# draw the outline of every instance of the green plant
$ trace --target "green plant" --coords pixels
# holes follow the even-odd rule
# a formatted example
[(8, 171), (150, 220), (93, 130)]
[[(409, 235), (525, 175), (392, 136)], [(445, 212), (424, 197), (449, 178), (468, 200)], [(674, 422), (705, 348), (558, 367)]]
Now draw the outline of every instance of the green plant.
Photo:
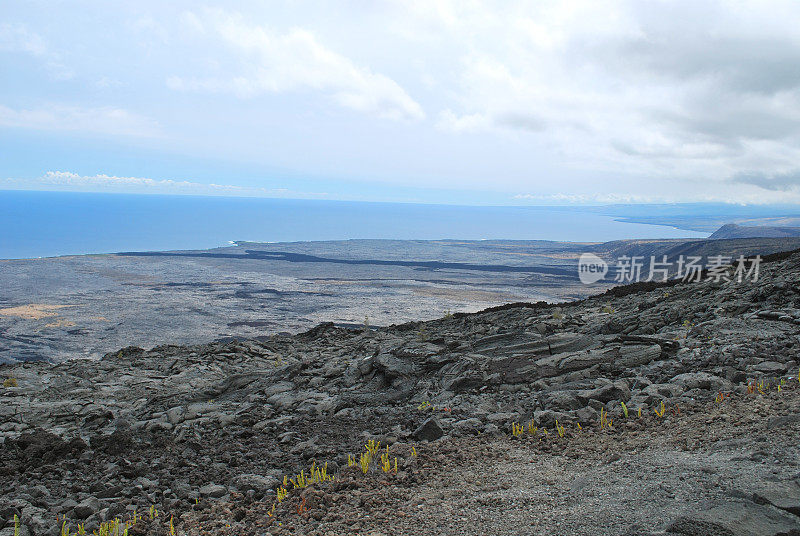
[(394, 468), (394, 472), (397, 473), (397, 459), (395, 456), (393, 467), (390, 461), (389, 452), (389, 448), (387, 445), (385, 452), (381, 454), (381, 466), (384, 473), (388, 473), (392, 471), (392, 467)]
[(613, 425), (613, 420), (608, 418), (608, 412), (603, 408), (601, 408), (600, 421), (600, 429), (602, 430), (607, 427), (610, 429)]
[(14, 519), (13, 517), (14, 525), (14, 536), (19, 536), (20, 530), (20, 522), (19, 518), (17, 514), (14, 514)]
[(563, 426), (559, 424), (558, 420), (556, 420), (555, 423), (556, 429), (559, 437), (562, 438), (565, 436), (565, 430)]
[(300, 474), (296, 475), (295, 479), (288, 479), (293, 485), (294, 489), (303, 489), (309, 485), (309, 481), (305, 475), (304, 470), (301, 470)]
[(425, 327), (421, 325), (417, 333), (417, 339), (419, 342), (423, 342), (427, 341), (427, 331)]
[(534, 420), (532, 419), (531, 419), (527, 426), (527, 430), (530, 435), (536, 435), (538, 428), (535, 424)]
[(371, 439), (365, 444), (365, 449), (370, 456), (370, 458), (374, 459), (380, 449), (380, 441), (376, 441)]
[(4, 379), (3, 386), (6, 388), (14, 387), (18, 387), (18, 382), (16, 378), (11, 377)]
[(359, 460), (362, 472), (365, 474), (369, 471), (371, 460), (371, 456), (367, 453), (362, 453)]
[(276, 492), (276, 495), (278, 502), (281, 502), (287, 497), (288, 493), (287, 489), (286, 489), (285, 485), (283, 485), (278, 488)]
[(515, 422), (513, 422), (512, 425), (512, 435), (515, 437), (522, 437), (523, 433), (524, 433), (524, 429), (522, 425)]
[(655, 413), (659, 418), (663, 418), (663, 417), (665, 413), (666, 409), (663, 399), (660, 404), (657, 408), (653, 408)]
[(429, 401), (425, 401), (423, 402), (416, 407), (420, 411), (424, 411), (433, 408), (435, 411), (435, 406), (432, 406), (430, 402)]
[(614, 309), (613, 307), (609, 305), (605, 305), (602, 309), (602, 312), (607, 314), (611, 314), (614, 313)]
[(625, 418), (627, 419), (628, 417), (628, 409), (624, 401), (620, 401), (623, 412)]

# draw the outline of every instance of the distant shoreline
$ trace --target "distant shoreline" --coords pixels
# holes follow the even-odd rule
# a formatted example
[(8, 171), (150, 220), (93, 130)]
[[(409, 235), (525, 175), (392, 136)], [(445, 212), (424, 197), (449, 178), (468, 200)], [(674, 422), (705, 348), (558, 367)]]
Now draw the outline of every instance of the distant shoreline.
[(511, 240), (592, 243), (629, 239), (707, 238), (708, 233), (676, 228), (672, 221), (629, 222), (622, 218), (636, 216), (624, 207), (556, 207), (436, 205), (298, 200), (290, 199), (85, 194), (55, 192), (0, 191), (0, 227), (5, 231), (0, 240), (0, 259), (31, 259), (78, 255), (108, 254), (125, 251), (157, 251), (204, 250), (229, 246), (231, 241), (250, 241), (262, 243), (293, 243), (356, 239), (415, 240)]

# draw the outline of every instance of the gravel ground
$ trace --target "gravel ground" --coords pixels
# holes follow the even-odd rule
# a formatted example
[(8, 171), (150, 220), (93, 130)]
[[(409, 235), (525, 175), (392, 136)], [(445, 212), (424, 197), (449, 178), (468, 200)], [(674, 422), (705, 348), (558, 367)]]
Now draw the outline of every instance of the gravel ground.
[[(755, 505), (754, 498), (782, 485), (795, 486), (794, 510), (800, 509), (800, 390), (794, 381), (778, 393), (742, 395), (718, 403), (710, 401), (685, 407), (678, 416), (670, 409), (663, 419), (649, 414), (616, 422), (611, 430), (600, 431), (596, 425), (567, 431), (564, 438), (548, 435), (492, 438), (479, 437), (439, 440), (419, 446), (419, 455), (397, 476), (372, 471), (364, 476), (357, 470), (344, 471), (338, 482), (292, 494), (278, 510), (274, 522), (266, 513), (267, 504), (218, 503), (209, 512), (185, 514), (182, 520), (192, 534), (264, 534), (469, 535), (625, 535), (662, 533), (678, 520), (690, 520), (703, 531), (696, 514), (721, 506)], [(298, 516), (296, 507), (304, 497), (311, 509)], [(743, 534), (782, 534), (763, 524), (762, 531)], [(398, 445), (390, 450), (402, 456), (408, 445)], [(795, 530), (800, 530), (800, 517), (784, 514), (795, 521)], [(722, 518), (716, 521), (724, 528), (734, 520)], [(764, 505), (758, 507), (770, 512), (775, 508)], [(226, 528), (238, 516), (241, 520)]]

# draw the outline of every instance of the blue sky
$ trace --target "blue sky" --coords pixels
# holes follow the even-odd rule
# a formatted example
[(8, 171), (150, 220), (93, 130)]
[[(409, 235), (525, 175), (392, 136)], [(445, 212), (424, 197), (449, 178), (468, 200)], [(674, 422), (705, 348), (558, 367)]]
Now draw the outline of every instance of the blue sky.
[(479, 204), (542, 204), (717, 201), (739, 203), (800, 203), (800, 35), (796, 30), (800, 7), (796, 2), (586, 2), (429, 0), (223, 2), (3, 1), (0, 36), (0, 188), (254, 196)]

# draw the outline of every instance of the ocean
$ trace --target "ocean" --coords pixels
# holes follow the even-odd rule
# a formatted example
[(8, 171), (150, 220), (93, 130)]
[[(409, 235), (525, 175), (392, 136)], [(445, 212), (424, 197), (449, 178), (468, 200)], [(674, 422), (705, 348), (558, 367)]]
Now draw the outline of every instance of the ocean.
[(626, 223), (583, 207), (492, 207), (281, 199), (22, 191), (0, 191), (0, 259), (28, 258), (127, 251), (163, 251), (185, 249), (205, 249), (228, 245), (233, 241), (284, 242), (351, 239), (355, 238), (392, 239), (497, 239), (595, 242), (634, 238), (694, 238), (708, 235), (664, 226)]

